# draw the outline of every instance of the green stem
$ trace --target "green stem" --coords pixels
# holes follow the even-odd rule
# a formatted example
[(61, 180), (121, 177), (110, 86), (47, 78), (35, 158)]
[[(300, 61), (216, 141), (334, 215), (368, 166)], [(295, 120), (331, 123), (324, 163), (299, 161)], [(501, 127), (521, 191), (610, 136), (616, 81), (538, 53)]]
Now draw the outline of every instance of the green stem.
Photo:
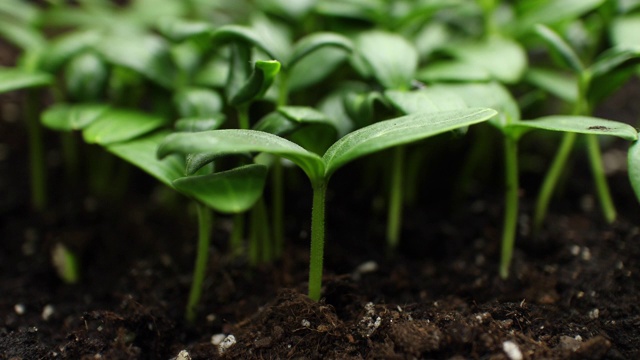
[(606, 178), (602, 161), (600, 148), (597, 136), (589, 133), (586, 137), (588, 154), (593, 178), (595, 182), (597, 192), (605, 219), (609, 223), (615, 221), (617, 214)]
[(278, 107), (287, 105), (288, 101), (289, 92), (288, 85), (288, 76), (285, 71), (281, 71), (279, 76), (280, 82), (278, 101), (277, 103)]
[(210, 235), (212, 227), (213, 219), (212, 213), (204, 204), (196, 203), (197, 209), (199, 234), (198, 232), (198, 242), (195, 266), (192, 285), (190, 291), (188, 302), (186, 309), (186, 320), (190, 323), (194, 323), (197, 313), (197, 307), (199, 303), (202, 292), (202, 288), (206, 272), (207, 264), (209, 256)]
[(238, 125), (240, 129), (245, 129), (243, 130), (249, 129), (250, 124), (249, 121), (249, 110), (248, 105), (244, 105), (237, 108), (238, 116)]
[(399, 242), (402, 217), (403, 203), (402, 205), (403, 195), (403, 187), (405, 148), (404, 146), (397, 146), (394, 149), (390, 189), (387, 223), (387, 243), (390, 249), (396, 249)]
[(38, 90), (28, 90), (26, 94), (24, 106), (29, 142), (29, 155), (31, 183), (32, 206), (35, 211), (42, 211), (46, 206), (47, 201), (46, 176), (46, 170), (44, 148), (43, 131), (39, 121), (39, 109), (40, 105), (38, 100), (40, 94)]
[(322, 282), (323, 266), (324, 241), (325, 234), (324, 230), (325, 222), (325, 209), (326, 181), (318, 181), (313, 183), (313, 200), (312, 211), (311, 234), (310, 265), (309, 274), (308, 295), (310, 299), (316, 301), (320, 300)]
[(578, 134), (571, 132), (564, 133), (562, 141), (551, 165), (545, 177), (537, 198), (533, 219), (534, 231), (538, 231), (541, 227), (547, 212), (548, 206), (552, 195), (563, 171)]
[(284, 211), (284, 199), (283, 168), (279, 157), (275, 157), (272, 170), (272, 206), (274, 246), (275, 244), (274, 254), (277, 258), (281, 257), (284, 249), (284, 219), (283, 215)]
[(502, 245), (500, 269), (500, 276), (504, 279), (508, 278), (516, 235), (517, 226), (519, 181), (518, 180), (518, 156), (517, 139), (507, 135), (505, 138), (505, 184), (505, 207), (503, 229)]

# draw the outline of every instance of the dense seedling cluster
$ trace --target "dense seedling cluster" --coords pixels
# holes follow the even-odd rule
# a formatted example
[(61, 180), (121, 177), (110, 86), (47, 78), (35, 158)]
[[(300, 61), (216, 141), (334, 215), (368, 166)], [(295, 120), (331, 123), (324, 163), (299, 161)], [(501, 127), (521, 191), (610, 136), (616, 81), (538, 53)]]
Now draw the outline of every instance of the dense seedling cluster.
[[(86, 0), (74, 5), (52, 0), (41, 6), (18, 0), (3, 0), (0, 4), (0, 36), (21, 50), (19, 63), (0, 70), (0, 92), (27, 88), (25, 107), (31, 146), (33, 206), (37, 211), (47, 207), (41, 126), (61, 132), (62, 148), (70, 176), (78, 177), (79, 147), (96, 144), (157, 178), (160, 182), (188, 198), (197, 209), (199, 228), (198, 252), (186, 318), (194, 321), (206, 268), (213, 218), (210, 210), (233, 216), (234, 227), (229, 237), (231, 251), (250, 260), (251, 265), (283, 256), (286, 189), (284, 179), (301, 173), (283, 165), (292, 163), (306, 175), (313, 191), (309, 297), (317, 301), (322, 295), (325, 195), (334, 172), (359, 158), (363, 168), (378, 172), (381, 167), (366, 165), (374, 153), (388, 152), (386, 204), (388, 211), (387, 251), (393, 252), (401, 240), (403, 206), (415, 196), (423, 156), (448, 138), (462, 138), (470, 146), (461, 175), (444, 174), (464, 192), (474, 170), (494, 161), (490, 147), (498, 139), (503, 143), (504, 185), (505, 196), (500, 276), (507, 278), (517, 231), (519, 190), (518, 145), (522, 136), (536, 129), (562, 133), (563, 139), (542, 183), (533, 220), (535, 229), (542, 227), (549, 203), (578, 138), (582, 134), (602, 210), (607, 221), (615, 221), (616, 214), (603, 169), (598, 135), (613, 136), (634, 142), (629, 153), (629, 173), (632, 186), (640, 196), (640, 154), (637, 131), (632, 125), (592, 116), (595, 107), (638, 73), (637, 60), (640, 56), (640, 2), (617, 0), (453, 1), (319, 0), (217, 1), (137, 0), (121, 6), (105, 0)], [(87, 180), (97, 192), (107, 192), (113, 171), (103, 161), (94, 161)], [(534, 114), (532, 120), (522, 120), (523, 115)]]

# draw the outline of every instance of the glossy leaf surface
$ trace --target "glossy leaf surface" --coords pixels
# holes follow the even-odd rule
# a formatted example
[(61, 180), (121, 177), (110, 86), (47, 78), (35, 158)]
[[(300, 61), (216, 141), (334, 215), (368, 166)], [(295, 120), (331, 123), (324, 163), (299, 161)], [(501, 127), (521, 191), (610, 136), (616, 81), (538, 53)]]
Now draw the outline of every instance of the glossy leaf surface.
[(176, 121), (175, 126), (175, 130), (183, 132), (197, 132), (217, 129), (225, 122), (226, 118), (223, 113), (219, 113), (209, 117), (196, 117), (182, 118)]
[(484, 41), (476, 42), (467, 42), (453, 45), (446, 48), (446, 51), (461, 61), (477, 66), (484, 69), (492, 75), (494, 79), (506, 83), (515, 83), (522, 77), (527, 65), (527, 59), (526, 54), (521, 45), (514, 41), (509, 39), (497, 36), (493, 36)]
[(436, 90), (428, 88), (416, 91), (408, 92), (392, 90), (385, 92), (385, 95), (395, 107), (405, 114), (434, 112), (463, 109), (467, 108), (467, 104), (457, 95), (450, 91)]
[(404, 38), (396, 34), (380, 31), (371, 31), (363, 33), (355, 39), (356, 58), (355, 62), (361, 62), (361, 65), (355, 65), (363, 73), (362, 75), (375, 78), (381, 85), (387, 89), (397, 89), (404, 90), (409, 89), (417, 68), (418, 56), (417, 51), (414, 46)]
[(176, 152), (184, 154), (197, 153), (217, 153), (240, 154), (251, 152), (266, 152), (286, 158), (298, 165), (312, 179), (321, 179), (324, 173), (324, 165), (321, 158), (290, 141), (272, 134), (260, 131), (250, 130), (214, 130), (205, 132), (191, 133), (175, 133), (168, 136), (158, 149), (158, 156), (162, 157)]
[(18, 90), (20, 89), (44, 86), (51, 84), (54, 78), (48, 74), (39, 72), (31, 72), (16, 68), (0, 68), (0, 93)]
[(274, 60), (262, 61), (258, 60), (255, 64), (253, 73), (251, 75), (235, 94), (230, 97), (229, 104), (236, 107), (244, 105), (259, 98), (264, 94), (274, 81), (276, 76), (280, 70), (281, 66), (279, 62)]
[(567, 116), (548, 116), (532, 120), (515, 122), (509, 125), (510, 129), (515, 129), (520, 135), (529, 130), (534, 129), (540, 129), (563, 132), (572, 132), (585, 134), (606, 135), (619, 137), (630, 141), (634, 141), (638, 139), (638, 131), (633, 127), (624, 123), (593, 117), (565, 115)]
[(639, 202), (640, 200), (640, 142), (637, 141), (633, 143), (628, 152), (628, 174), (630, 182)]
[(142, 135), (150, 132), (166, 124), (166, 120), (161, 117), (148, 114), (133, 110), (109, 109), (96, 120), (89, 125), (83, 131), (84, 140), (88, 143), (94, 143), (106, 145), (118, 142), (130, 140)]
[(293, 46), (292, 51), (287, 60), (284, 66), (290, 68), (297, 64), (302, 59), (308, 55), (324, 47), (332, 47), (342, 49), (348, 52), (352, 51), (353, 47), (352, 42), (347, 38), (341, 35), (334, 33), (327, 33), (319, 32), (307, 36), (301, 39)]
[(181, 192), (194, 198), (217, 211), (230, 214), (243, 212), (251, 208), (256, 201), (261, 197), (264, 186), (267, 172), (267, 168), (263, 165), (256, 164), (252, 164), (225, 171), (205, 175), (191, 176), (179, 178), (173, 181), (174, 187)]
[(535, 31), (557, 57), (562, 60), (563, 64), (576, 73), (579, 74), (584, 71), (585, 67), (580, 59), (573, 49), (560, 35), (550, 28), (546, 26), (538, 24), (535, 28)]
[(43, 112), (41, 116), (41, 121), (43, 125), (51, 129), (62, 131), (80, 130), (86, 127), (103, 115), (109, 108), (106, 104), (92, 104), (88, 103), (82, 104), (67, 104), (61, 103), (54, 105)]
[(496, 111), (489, 109), (471, 108), (469, 109), (431, 113), (417, 113), (376, 123), (350, 133), (344, 136), (328, 149), (323, 158), (326, 165), (326, 178), (342, 166), (351, 161), (366, 155), (392, 147), (409, 143), (452, 130), (485, 121), (496, 115)]

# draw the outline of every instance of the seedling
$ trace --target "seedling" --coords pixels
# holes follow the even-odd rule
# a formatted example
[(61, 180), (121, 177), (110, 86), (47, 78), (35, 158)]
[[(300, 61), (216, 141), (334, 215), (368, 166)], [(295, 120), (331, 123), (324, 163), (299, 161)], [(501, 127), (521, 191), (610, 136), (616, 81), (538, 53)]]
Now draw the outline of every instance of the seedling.
[(290, 141), (268, 133), (251, 130), (218, 130), (189, 134), (170, 134), (158, 149), (158, 156), (162, 158), (173, 153), (217, 153), (221, 154), (253, 152), (264, 152), (287, 158), (301, 168), (309, 178), (313, 191), (313, 203), (311, 219), (311, 245), (309, 279), (309, 298), (318, 301), (321, 294), (324, 242), (325, 196), (328, 183), (331, 176), (337, 169), (360, 157), (392, 147), (414, 142), (434, 135), (487, 120), (497, 113), (493, 110), (476, 108), (455, 111), (423, 114), (414, 114), (377, 123), (348, 134), (332, 145), (322, 157), (303, 148)]
[[(589, 67), (585, 66), (571, 46), (555, 32), (551, 29), (543, 25), (537, 25), (536, 32), (552, 50), (562, 62), (566, 66), (574, 73), (577, 79), (575, 85), (577, 89), (573, 114), (589, 116), (595, 104), (619, 86), (622, 81), (626, 80), (628, 71), (625, 67), (632, 60), (640, 57), (640, 50), (631, 48), (613, 48), (600, 55)], [(534, 228), (539, 229), (546, 215), (549, 202), (563, 169), (567, 161), (576, 139), (576, 132), (566, 132), (559, 148), (542, 185), (536, 204), (536, 209), (534, 215)], [(588, 153), (592, 172), (597, 192), (605, 219), (609, 222), (613, 222), (616, 217), (616, 212), (605, 177), (598, 143), (595, 135), (586, 135)]]

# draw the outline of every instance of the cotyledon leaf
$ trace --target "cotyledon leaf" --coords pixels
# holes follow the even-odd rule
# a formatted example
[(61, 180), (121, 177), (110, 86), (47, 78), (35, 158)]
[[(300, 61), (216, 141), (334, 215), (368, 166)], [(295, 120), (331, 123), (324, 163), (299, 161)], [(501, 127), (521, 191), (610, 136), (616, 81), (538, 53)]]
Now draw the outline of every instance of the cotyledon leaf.
[(351, 40), (339, 34), (326, 32), (327, 33), (315, 33), (307, 36), (301, 39), (294, 45), (292, 53), (289, 56), (284, 66), (288, 68), (293, 67), (296, 63), (309, 54), (323, 47), (333, 47), (340, 48), (348, 52), (352, 51), (353, 47)]
[(77, 104), (68, 104), (60, 103), (52, 106), (44, 111), (41, 115), (41, 121), (43, 125), (51, 129), (62, 131), (80, 130), (88, 126), (95, 121), (109, 109), (109, 106), (102, 104), (93, 104), (89, 103)]
[(639, 202), (640, 200), (640, 142), (637, 141), (633, 143), (628, 152), (628, 174), (630, 182)]
[(46, 73), (28, 71), (17, 68), (0, 68), (0, 93), (18, 90), (20, 89), (44, 86), (51, 84), (53, 81), (53, 77)]
[(329, 148), (323, 157), (326, 166), (325, 178), (329, 176), (339, 168), (349, 162), (357, 158), (388, 148), (413, 142), (442, 133), (488, 120), (497, 114), (496, 110), (480, 108), (470, 108), (451, 111), (438, 112), (418, 113), (376, 123), (355, 131), (346, 135)]
[(239, 88), (237, 92), (230, 97), (229, 104), (236, 107), (246, 104), (262, 96), (272, 84), (281, 67), (280, 62), (273, 60), (264, 61), (260, 60), (255, 63), (253, 72), (243, 85)]
[(184, 163), (179, 155), (168, 156), (161, 160), (157, 159), (156, 155), (156, 151), (159, 145), (162, 141), (170, 132), (167, 130), (161, 130), (152, 134), (129, 141), (113, 144), (106, 147), (106, 149), (121, 158), (143, 170), (168, 186), (173, 188), (173, 180), (184, 176)]
[(161, 117), (133, 110), (113, 109), (109, 109), (83, 130), (83, 134), (84, 140), (88, 143), (95, 143), (105, 145), (122, 141), (127, 141), (157, 129), (165, 124), (166, 120)]
[(278, 136), (264, 132), (252, 130), (224, 129), (226, 130), (216, 130), (194, 133), (175, 133), (168, 136), (158, 149), (158, 156), (163, 157), (175, 152), (184, 154), (197, 153), (219, 153), (240, 154), (248, 152), (264, 152), (274, 154), (290, 160), (296, 164), (313, 180), (322, 179), (324, 172), (324, 164), (321, 158), (317, 155), (308, 151), (292, 142)]
[(604, 135), (615, 136), (631, 141), (636, 141), (638, 138), (638, 133), (635, 128), (625, 123), (593, 117), (570, 115), (556, 115), (543, 117), (533, 120), (512, 122), (508, 127), (518, 132), (517, 134), (521, 135), (526, 132), (533, 129), (540, 129), (563, 132), (572, 132), (586, 134)]
[(256, 201), (261, 197), (264, 186), (267, 172), (266, 166), (258, 164), (251, 164), (229, 170), (203, 175), (182, 177), (173, 181), (173, 185), (177, 190), (198, 200), (217, 211), (230, 214), (243, 212), (251, 208)]
[(435, 112), (451, 110), (463, 109), (468, 107), (464, 100), (454, 93), (450, 91), (437, 90), (429, 88), (419, 90), (410, 92), (405, 91), (389, 90), (385, 92), (385, 95), (394, 106), (405, 114), (424, 112)]
[(535, 25), (535, 33), (539, 35), (551, 50), (557, 54), (568, 67), (576, 73), (579, 74), (584, 71), (585, 67), (580, 59), (571, 46), (558, 34), (550, 28), (541, 24)]

